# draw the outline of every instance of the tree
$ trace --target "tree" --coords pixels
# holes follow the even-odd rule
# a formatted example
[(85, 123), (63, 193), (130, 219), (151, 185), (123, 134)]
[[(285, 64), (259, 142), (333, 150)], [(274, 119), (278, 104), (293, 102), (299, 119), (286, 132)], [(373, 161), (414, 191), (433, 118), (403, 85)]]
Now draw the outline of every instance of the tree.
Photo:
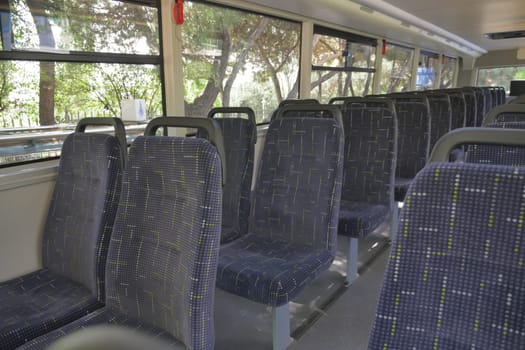
[[(54, 113), (55, 72), (55, 66), (54, 62), (40, 62), (40, 76), (39, 99), (39, 117), (40, 125), (50, 125), (55, 124)], [(53, 8), (52, 1), (36, 0), (26, 0), (27, 4), (31, 13), (38, 34), (40, 47), (49, 48), (55, 48), (55, 41), (48, 16), (45, 15), (46, 9)]]
[[(267, 104), (266, 83), (270, 81), (275, 91), (276, 99), (271, 103), (276, 107), (280, 100), (293, 94), (297, 95), (298, 87), (299, 35), (300, 26), (295, 23), (217, 6), (190, 2), (186, 8), (187, 20), (183, 27), (183, 54), (185, 77), (185, 107), (187, 115), (206, 115), (212, 106), (236, 104), (251, 100), (251, 107), (258, 110), (266, 110), (261, 104)], [(256, 93), (250, 84), (252, 78), (261, 91)], [(255, 98), (254, 94), (262, 98)], [(289, 83), (290, 89), (285, 85)]]

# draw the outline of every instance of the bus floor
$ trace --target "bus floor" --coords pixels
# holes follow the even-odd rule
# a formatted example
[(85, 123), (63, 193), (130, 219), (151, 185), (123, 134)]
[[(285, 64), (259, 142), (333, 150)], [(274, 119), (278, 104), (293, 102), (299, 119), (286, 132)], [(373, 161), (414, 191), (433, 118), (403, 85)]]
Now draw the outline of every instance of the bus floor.
[[(385, 225), (369, 236), (359, 240), (359, 276), (350, 287), (344, 287), (344, 277), (346, 266), (346, 252), (348, 241), (345, 237), (338, 237), (338, 254), (331, 267), (302, 292), (299, 298), (290, 303), (290, 310), (292, 342), (288, 350), (333, 349), (357, 350), (366, 349), (369, 335), (389, 251), (388, 226)], [(272, 337), (271, 308), (216, 289), (215, 314), (216, 350), (248, 349), (253, 350), (272, 350)]]

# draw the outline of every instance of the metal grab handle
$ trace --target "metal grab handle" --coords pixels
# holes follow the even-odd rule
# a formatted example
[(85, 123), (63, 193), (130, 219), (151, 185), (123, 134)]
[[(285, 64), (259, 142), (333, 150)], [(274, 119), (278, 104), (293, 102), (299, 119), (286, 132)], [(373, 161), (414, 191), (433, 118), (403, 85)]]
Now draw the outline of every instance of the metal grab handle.
[(144, 135), (149, 136), (154, 136), (157, 130), (161, 127), (197, 128), (205, 130), (208, 134), (210, 142), (216, 147), (221, 161), (222, 171), (222, 181), (224, 186), (226, 179), (226, 153), (224, 148), (224, 144), (222, 131), (218, 123), (211, 118), (180, 117), (159, 117), (154, 119), (153, 119), (147, 124)]
[(447, 162), (450, 151), (460, 145), (467, 144), (483, 144), (509, 146), (520, 146), (525, 147), (525, 130), (515, 129), (501, 129), (482, 127), (468, 127), (456, 129), (442, 136), (436, 143), (430, 157), (429, 162)]
[(81, 119), (77, 124), (75, 128), (75, 132), (85, 132), (87, 126), (113, 126), (115, 135), (121, 147), (121, 153), (123, 161), (123, 165), (127, 164), (127, 144), (126, 133), (123, 121), (121, 119), (113, 117), (90, 117)]
[(252, 131), (251, 140), (252, 144), (255, 144), (257, 139), (256, 120), (254, 111), (248, 107), (218, 107), (211, 109), (207, 116), (209, 118), (214, 118), (218, 114), (242, 114), (247, 115), (249, 121), (253, 124)]

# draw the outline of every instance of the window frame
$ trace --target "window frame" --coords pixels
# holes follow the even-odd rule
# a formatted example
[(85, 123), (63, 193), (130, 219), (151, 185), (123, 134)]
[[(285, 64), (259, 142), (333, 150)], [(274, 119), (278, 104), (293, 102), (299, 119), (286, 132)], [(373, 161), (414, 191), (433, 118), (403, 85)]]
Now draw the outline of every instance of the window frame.
[[(99, 52), (89, 51), (43, 51), (27, 49), (28, 50), (22, 50), (14, 48), (10, 50), (0, 50), (0, 61), (23, 61), (39, 63), (44, 62), (67, 63), (95, 64), (99, 63), (103, 64), (152, 65), (159, 67), (159, 77), (161, 92), (161, 107), (163, 115), (166, 115), (166, 94), (164, 68), (164, 54), (162, 30), (163, 26), (161, 7), (161, 0), (114, 0), (114, 1), (155, 8), (157, 12), (159, 51), (158, 55), (151, 55)], [(5, 168), (47, 161), (56, 159), (60, 157), (58, 154), (46, 156), (44, 154), (42, 158), (32, 158), (8, 163), (0, 164), (0, 168)], [(69, 130), (64, 129), (64, 135), (56, 138), (61, 145), (67, 135)], [(24, 135), (20, 134), (21, 138), (25, 140)], [(2, 143), (2, 139), (0, 139), (0, 144)]]

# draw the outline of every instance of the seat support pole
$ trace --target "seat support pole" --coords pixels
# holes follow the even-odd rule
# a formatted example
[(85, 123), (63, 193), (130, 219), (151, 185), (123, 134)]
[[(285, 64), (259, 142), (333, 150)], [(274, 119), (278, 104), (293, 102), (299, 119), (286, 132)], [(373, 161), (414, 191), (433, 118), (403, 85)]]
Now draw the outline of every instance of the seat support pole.
[(289, 303), (276, 307), (272, 307), (272, 326), (273, 346), (273, 350), (285, 350), (290, 343), (290, 320)]
[(358, 277), (358, 238), (349, 238), (347, 258), (347, 269), (345, 281), (345, 285), (348, 286), (352, 284), (354, 280)]
[(396, 238), (398, 232), (399, 218), (399, 210), (400, 212), (399, 204), (398, 202), (394, 202), (394, 204), (392, 208), (391, 220), (390, 227), (390, 238), (391, 242), (394, 242)]

